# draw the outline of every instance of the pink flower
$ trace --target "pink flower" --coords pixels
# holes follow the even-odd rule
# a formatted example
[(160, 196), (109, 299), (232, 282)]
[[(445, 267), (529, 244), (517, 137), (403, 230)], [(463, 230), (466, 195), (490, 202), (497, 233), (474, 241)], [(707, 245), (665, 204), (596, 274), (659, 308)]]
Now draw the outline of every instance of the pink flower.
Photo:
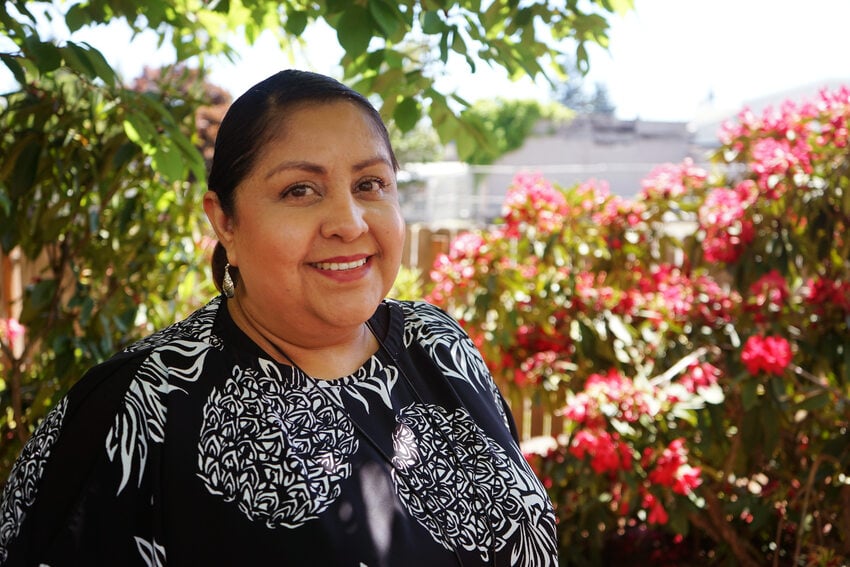
[(605, 199), (605, 201), (595, 208), (591, 215), (593, 222), (601, 226), (607, 227), (611, 230), (622, 230), (628, 228), (635, 228), (641, 223), (642, 217), (646, 209), (646, 205), (643, 202), (633, 201), (615, 195)]
[(756, 320), (763, 321), (768, 314), (775, 315), (780, 313), (787, 303), (790, 293), (786, 280), (777, 270), (773, 269), (755, 282), (750, 286), (745, 308), (756, 314)]
[(666, 163), (654, 168), (641, 183), (642, 187), (641, 199), (645, 200), (653, 198), (671, 199), (683, 196), (690, 188), (697, 189), (704, 187), (708, 176), (707, 172), (703, 168), (696, 166), (691, 158), (687, 158), (680, 164)]
[(16, 319), (12, 317), (7, 319), (0, 319), (0, 337), (6, 337), (8, 344), (13, 344), (24, 336), (26, 328)]
[(844, 282), (821, 277), (808, 279), (806, 286), (805, 298), (813, 308), (814, 312), (820, 315), (830, 312), (841, 315), (846, 314), (850, 314), (850, 282), (846, 281)]
[(733, 320), (736, 308), (741, 302), (740, 294), (734, 290), (725, 290), (711, 277), (704, 275), (700, 275), (693, 280), (696, 303), (696, 310), (698, 314), (707, 324), (719, 327)]
[(734, 262), (739, 258), (744, 248), (755, 236), (754, 224), (744, 215), (746, 210), (752, 202), (752, 187), (746, 181), (734, 189), (716, 188), (710, 192), (698, 212), (699, 227), (706, 233), (703, 240), (703, 250), (707, 261)]
[(573, 396), (568, 399), (567, 404), (562, 411), (562, 415), (567, 419), (579, 424), (583, 424), (591, 417), (597, 417), (596, 414), (597, 407), (593, 400), (585, 392), (581, 392)]
[[(649, 477), (650, 482), (667, 486), (673, 486), (679, 468), (686, 462), (686, 452), (684, 448), (684, 438), (677, 438), (671, 442), (669, 446), (663, 450), (660, 456), (656, 459), (654, 469), (650, 472)], [(646, 453), (643, 460), (647, 460)]]
[(666, 524), (669, 520), (669, 516), (660, 501), (651, 493), (648, 492), (643, 496), (642, 507), (648, 511), (648, 515), (647, 519), (648, 523), (662, 525)]
[(686, 495), (692, 491), (701, 484), (701, 469), (688, 465), (687, 460), (688, 451), (685, 447), (685, 438), (676, 438), (658, 456), (650, 447), (645, 450), (641, 464), (646, 468), (652, 465), (648, 478), (650, 482), (658, 485), (670, 487), (678, 494)]
[(604, 180), (599, 180), (592, 178), (579, 184), (576, 188), (576, 193), (583, 197), (582, 204), (582, 209), (586, 211), (590, 211), (597, 208), (608, 200), (610, 196), (610, 186), (608, 182)]
[(630, 468), (632, 463), (631, 451), (628, 445), (622, 441), (617, 433), (611, 434), (604, 430), (596, 430), (582, 429), (575, 434), (569, 448), (570, 453), (579, 459), (583, 459), (586, 455), (591, 455), (590, 465), (598, 475), (607, 472), (612, 473)]
[(559, 231), (562, 227), (568, 211), (565, 195), (539, 174), (527, 173), (520, 173), (515, 176), (513, 184), (509, 189), (502, 208), (502, 216), (507, 226), (505, 231), (508, 236), (519, 236), (524, 230), (531, 229), (537, 230), (544, 234), (549, 234)]
[(701, 469), (697, 467), (693, 467), (686, 464), (681, 466), (677, 474), (672, 488), (675, 493), (683, 495), (686, 495), (690, 493), (701, 484)]
[(792, 356), (790, 344), (787, 340), (779, 336), (773, 336), (763, 337), (759, 335), (753, 335), (748, 338), (742, 350), (741, 359), (750, 374), (754, 376), (763, 371), (768, 374), (781, 375), (791, 362)]
[(786, 178), (798, 171), (811, 172), (811, 158), (809, 150), (805, 142), (798, 142), (793, 145), (786, 139), (763, 138), (754, 143), (751, 151), (752, 155), (751, 169), (757, 175), (757, 182), (766, 197), (770, 199), (778, 199), (787, 189), (783, 182)]
[(689, 392), (694, 393), (698, 389), (712, 386), (718, 382), (721, 372), (717, 367), (707, 362), (695, 362), (690, 365), (687, 370), (681, 377), (679, 381)]

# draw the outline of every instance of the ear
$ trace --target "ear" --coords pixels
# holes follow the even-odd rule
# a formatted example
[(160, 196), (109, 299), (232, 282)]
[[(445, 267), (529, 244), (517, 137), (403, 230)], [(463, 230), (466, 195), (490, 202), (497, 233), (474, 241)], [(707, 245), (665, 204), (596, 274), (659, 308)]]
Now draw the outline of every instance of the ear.
[(217, 237), (228, 253), (228, 260), (233, 266), (237, 266), (233, 242), (234, 238), (233, 231), (233, 219), (223, 210), (218, 194), (213, 191), (207, 191), (203, 198), (203, 208), (215, 232)]

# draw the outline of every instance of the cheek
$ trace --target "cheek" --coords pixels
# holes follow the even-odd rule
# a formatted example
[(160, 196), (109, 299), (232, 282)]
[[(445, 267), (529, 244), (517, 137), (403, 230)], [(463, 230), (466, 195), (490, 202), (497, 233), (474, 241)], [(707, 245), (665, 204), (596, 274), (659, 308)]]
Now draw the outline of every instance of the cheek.
[(281, 227), (281, 223), (258, 223), (246, 229), (244, 223), (239, 234), (239, 248), (243, 263), (250, 263), (264, 270), (272, 269), (277, 265), (288, 264), (297, 261), (304, 253), (303, 238), (299, 238), (298, 232), (290, 227), (285, 230)]
[(385, 246), (392, 250), (394, 256), (400, 256), (404, 247), (405, 235), (405, 223), (399, 210), (392, 214), (387, 216), (384, 231)]

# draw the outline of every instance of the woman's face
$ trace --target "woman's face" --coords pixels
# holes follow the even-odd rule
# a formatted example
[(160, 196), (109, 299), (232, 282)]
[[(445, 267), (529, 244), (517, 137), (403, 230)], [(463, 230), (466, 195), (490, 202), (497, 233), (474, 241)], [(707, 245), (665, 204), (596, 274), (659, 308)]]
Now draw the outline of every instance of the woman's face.
[(334, 328), (345, 329), (360, 325), (371, 316), (394, 282), (401, 260), (405, 225), (399, 207), (395, 173), (387, 146), (367, 114), (353, 103), (341, 102), (302, 105), (288, 115), (280, 130), (262, 150), (253, 168), (234, 193), (235, 213), (219, 231), (231, 265), (238, 267), (237, 298), (242, 309), (271, 333), (291, 341), (293, 332), (305, 340), (321, 337)]

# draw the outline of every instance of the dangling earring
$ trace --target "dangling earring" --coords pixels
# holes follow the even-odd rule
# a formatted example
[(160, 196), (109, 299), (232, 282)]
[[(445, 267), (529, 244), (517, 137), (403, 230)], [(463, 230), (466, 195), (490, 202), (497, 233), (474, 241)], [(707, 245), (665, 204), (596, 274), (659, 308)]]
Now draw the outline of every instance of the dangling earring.
[(229, 270), (231, 264), (226, 263), (224, 268), (224, 272), (222, 284), (222, 290), (224, 294), (227, 298), (232, 298), (235, 294), (235, 285)]

